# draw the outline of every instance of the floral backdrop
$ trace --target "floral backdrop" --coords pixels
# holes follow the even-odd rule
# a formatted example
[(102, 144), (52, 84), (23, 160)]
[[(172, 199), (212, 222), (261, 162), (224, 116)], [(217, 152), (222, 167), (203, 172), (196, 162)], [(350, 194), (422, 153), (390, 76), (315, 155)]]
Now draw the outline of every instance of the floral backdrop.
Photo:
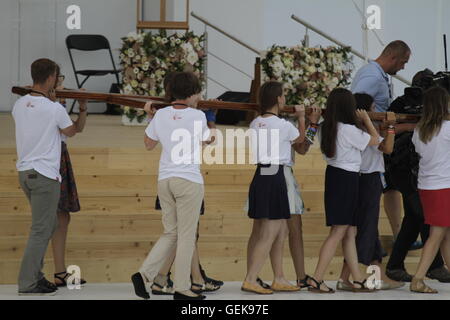
[(348, 86), (350, 83), (350, 77), (353, 66), (350, 52), (350, 48), (330, 47), (307, 48), (302, 46), (290, 47), (291, 48), (274, 45), (270, 48), (262, 62), (262, 66), (264, 74), (264, 81), (273, 80), (279, 81), (283, 83), (286, 90), (286, 101), (288, 105), (303, 104), (306, 106), (310, 106), (314, 104), (324, 107), (328, 96), (333, 89), (338, 86)]
[[(205, 80), (204, 70), (206, 58), (204, 47), (203, 48), (204, 35), (198, 36), (191, 32), (181, 33), (176, 33), (172, 35), (168, 35), (164, 30), (157, 33), (131, 33), (122, 39), (123, 44), (120, 53), (120, 63), (122, 67), (122, 74), (123, 78), (122, 93), (129, 94), (156, 96), (162, 96), (165, 94), (163, 86), (163, 81), (167, 73), (178, 71), (193, 71), (199, 78), (203, 84)], [(144, 110), (127, 107), (124, 107), (123, 112), (131, 120), (136, 117), (140, 123), (145, 117)]]

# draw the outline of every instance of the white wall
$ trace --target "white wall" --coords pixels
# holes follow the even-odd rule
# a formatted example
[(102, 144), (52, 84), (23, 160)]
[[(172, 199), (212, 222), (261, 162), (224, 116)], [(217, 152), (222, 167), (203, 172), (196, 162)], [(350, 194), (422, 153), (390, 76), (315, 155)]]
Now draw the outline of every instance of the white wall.
[[(191, 0), (191, 11), (220, 27), (220, 28), (258, 50), (264, 49), (263, 18), (264, 7), (261, 0), (228, 0), (224, 1), (218, 0)], [(252, 52), (212, 29), (208, 27), (208, 49), (214, 54), (251, 76), (250, 78), (237, 71), (210, 55), (208, 63), (209, 76), (234, 91), (249, 91), (254, 72), (254, 66), (256, 55)], [(217, 97), (227, 90), (211, 81), (208, 81), (208, 95), (210, 98)], [(197, 33), (203, 33), (205, 29), (203, 24), (194, 18), (190, 16), (190, 24), (192, 29)]]
[[(442, 34), (446, 32), (450, 43), (450, 21), (448, 17), (450, 10), (450, 0), (366, 0), (366, 7), (373, 4), (381, 6), (382, 29), (377, 32), (385, 44), (398, 39), (406, 41), (412, 49), (413, 53), (411, 58), (405, 69), (398, 74), (411, 81), (415, 73), (425, 68), (429, 68), (436, 72), (444, 69), (443, 57)], [(351, 0), (285, 0), (279, 1), (265, 0), (265, 21), (271, 21), (264, 24), (265, 32), (264, 45), (267, 47), (275, 43), (283, 45), (296, 45), (304, 36), (306, 29), (289, 18), (291, 14), (297, 15), (320, 29), (361, 52), (363, 51), (362, 44), (361, 19)], [(369, 40), (369, 57), (376, 58), (381, 52), (383, 48), (371, 33)], [(310, 46), (331, 44), (316, 34), (310, 34)], [(401, 82), (394, 80), (395, 91), (396, 95), (401, 95), (405, 86)], [(354, 60), (356, 69), (362, 65), (362, 60), (355, 57)], [(363, 0), (355, 0), (357, 4), (362, 7)]]
[[(17, 97), (10, 94), (10, 86), (18, 84), (22, 85), (31, 83), (30, 68), (31, 63), (38, 58), (47, 57), (56, 61), (61, 65), (62, 71), (66, 76), (65, 86), (76, 89), (76, 84), (65, 43), (66, 35), (79, 33), (102, 34), (108, 39), (113, 50), (113, 54), (117, 63), (121, 42), (120, 38), (124, 36), (129, 32), (135, 30), (136, 14), (136, 2), (119, 0), (2, 0), (0, 3), (0, 40), (2, 44), (0, 51), (1, 56), (0, 63), (0, 96), (0, 110), (10, 110), (14, 101)], [(75, 58), (78, 69), (93, 67), (100, 68), (111, 68), (110, 60), (107, 51), (102, 52), (90, 53), (77, 52)], [(72, 4), (79, 5), (81, 9), (81, 30), (68, 30), (66, 26), (67, 15), (66, 11), (67, 7)], [(106, 91), (115, 80), (114, 76), (106, 76), (86, 81), (85, 87), (91, 90)], [(105, 104), (92, 104), (89, 109), (101, 112), (105, 110)], [(16, 30), (20, 24), (20, 33)]]
[[(99, 33), (105, 35), (110, 41), (116, 61), (121, 43), (120, 38), (135, 30), (136, 0), (1, 0), (0, 7), (0, 110), (10, 110), (15, 97), (9, 93), (11, 85), (30, 83), (29, 66), (33, 60), (44, 56), (52, 58), (60, 63), (66, 76), (66, 86), (76, 87), (64, 40), (67, 35), (73, 33)], [(350, 0), (191, 0), (190, 9), (257, 49), (264, 50), (273, 44), (288, 45), (298, 44), (304, 38), (305, 28), (290, 19), (290, 14), (295, 14), (356, 49), (362, 52), (361, 18)], [(447, 33), (450, 42), (450, 20), (446, 17), (450, 10), (450, 0), (366, 0), (366, 5), (377, 4), (382, 8), (382, 29), (378, 32), (385, 43), (398, 39), (406, 40), (413, 50), (411, 61), (400, 74), (409, 80), (418, 71), (427, 67), (436, 71), (443, 69), (442, 33)], [(208, 28), (209, 50), (252, 77), (256, 55), (223, 36), (213, 29)], [(209, 76), (232, 90), (249, 91), (251, 79), (211, 56), (208, 62)], [(69, 4), (78, 4), (82, 11), (82, 31), (68, 31), (65, 25), (67, 16), (65, 10)], [(77, 54), (80, 67), (108, 67), (108, 57)], [(111, 76), (88, 81), (85, 87), (91, 90), (107, 91), (115, 78)], [(184, 0), (172, 0), (168, 12), (168, 17), (180, 20), (185, 18)], [(145, 11), (146, 18), (153, 18), (159, 11), (159, 1), (146, 0)], [(209, 97), (216, 97), (227, 90), (209, 80)], [(370, 56), (374, 58), (383, 50), (374, 37), (370, 36)], [(310, 42), (311, 46), (331, 44), (310, 31)], [(197, 33), (203, 33), (205, 29), (202, 23), (190, 17), (191, 28)], [(404, 88), (396, 81), (396, 94), (401, 94)], [(355, 57), (355, 67), (362, 66), (362, 61)], [(104, 110), (104, 105), (95, 105), (99, 112)], [(364, 0), (355, 0), (361, 7)], [(20, 41), (18, 28), (20, 24)]]

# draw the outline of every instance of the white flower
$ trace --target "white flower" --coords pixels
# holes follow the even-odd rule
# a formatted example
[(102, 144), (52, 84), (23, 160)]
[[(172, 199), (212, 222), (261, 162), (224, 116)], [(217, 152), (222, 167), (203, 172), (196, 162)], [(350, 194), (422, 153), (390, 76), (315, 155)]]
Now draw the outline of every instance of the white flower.
[(128, 55), (128, 57), (132, 58), (136, 55), (135, 54), (132, 48), (129, 48), (127, 53)]
[(131, 85), (129, 84), (128, 84), (124, 87), (123, 92), (124, 90), (124, 94), (131, 94), (133, 93), (133, 89)]
[(138, 87), (139, 83), (135, 80), (132, 80), (131, 82), (131, 86), (134, 88)]
[(137, 67), (133, 69), (133, 71), (136, 75), (137, 74), (139, 73), (139, 69)]
[(198, 60), (198, 55), (196, 53), (192, 52), (186, 57), (186, 60), (192, 65), (194, 65)]

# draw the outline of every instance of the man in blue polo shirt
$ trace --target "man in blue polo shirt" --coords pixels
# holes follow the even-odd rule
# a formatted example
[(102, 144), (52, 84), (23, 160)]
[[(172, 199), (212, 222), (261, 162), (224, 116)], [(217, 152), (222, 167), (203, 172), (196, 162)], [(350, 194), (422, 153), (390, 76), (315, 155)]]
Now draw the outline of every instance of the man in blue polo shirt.
[(351, 89), (353, 93), (366, 93), (370, 95), (374, 98), (377, 112), (386, 112), (392, 101), (392, 89), (390, 83), (389, 75), (395, 75), (401, 70), (403, 70), (405, 65), (409, 60), (411, 54), (411, 50), (405, 42), (401, 41), (395, 41), (390, 43), (376, 60), (372, 60), (358, 71), (353, 81)]

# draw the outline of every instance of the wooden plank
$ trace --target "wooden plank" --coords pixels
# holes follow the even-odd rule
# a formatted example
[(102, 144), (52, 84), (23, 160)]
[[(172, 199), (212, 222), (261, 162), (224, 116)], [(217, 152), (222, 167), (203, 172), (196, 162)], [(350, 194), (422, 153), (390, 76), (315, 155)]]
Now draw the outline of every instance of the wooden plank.
[(166, 0), (160, 0), (160, 22), (166, 22), (166, 7), (167, 5)]
[(189, 30), (189, 24), (186, 22), (177, 22), (171, 21), (161, 22), (141, 21), (137, 23), (137, 29), (156, 29), (185, 30)]

